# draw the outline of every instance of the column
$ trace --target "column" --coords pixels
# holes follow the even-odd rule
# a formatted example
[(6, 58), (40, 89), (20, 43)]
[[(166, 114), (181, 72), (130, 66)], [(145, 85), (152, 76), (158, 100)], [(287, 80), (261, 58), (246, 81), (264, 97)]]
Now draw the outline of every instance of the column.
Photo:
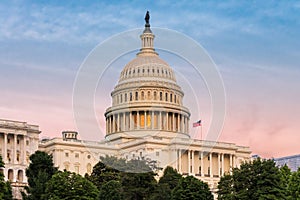
[(175, 113), (172, 113), (172, 131), (175, 131)]
[(4, 135), (4, 141), (3, 148), (4, 146), (3, 153), (3, 159), (4, 163), (7, 162), (7, 133), (3, 133)]
[(13, 163), (16, 164), (17, 162), (17, 136), (18, 135), (14, 134), (14, 142), (13, 157)]
[(159, 111), (159, 115), (158, 126), (159, 130), (162, 130), (162, 122), (163, 124), (162, 119), (162, 113), (163, 112)]
[(169, 122), (168, 117), (169, 119), (168, 115), (168, 112), (166, 112), (166, 130), (169, 130)]
[(108, 119), (106, 117), (106, 122), (105, 120), (106, 126), (105, 125), (106, 128), (106, 134), (108, 134)]
[(177, 117), (177, 128), (178, 126), (177, 131), (178, 132), (180, 132), (180, 114), (178, 112)]
[(123, 114), (123, 131), (127, 131), (126, 123), (126, 119), (127, 115), (125, 111)]
[(180, 117), (181, 123), (181, 127), (180, 132), (182, 132), (183, 134), (184, 130), (184, 124), (183, 115), (181, 113)]
[(154, 127), (154, 111), (151, 111), (151, 128), (153, 131)]
[(111, 133), (112, 132), (111, 125), (111, 116), (108, 116), (108, 133)]
[(224, 174), (224, 154), (222, 152), (222, 165), (221, 176), (225, 175)]
[(237, 167), (236, 164), (236, 157), (237, 156), (233, 155), (233, 168)]
[(115, 131), (115, 115), (112, 115), (112, 133), (116, 132)]
[(139, 111), (137, 111), (137, 130), (141, 129), (140, 128), (140, 118)]
[(201, 161), (201, 176), (204, 176), (204, 161), (203, 158), (204, 160), (203, 156), (204, 158), (203, 152), (202, 150), (200, 155)]
[(179, 149), (179, 159), (178, 157), (179, 163), (179, 167), (178, 172), (181, 173), (182, 173), (182, 165), (181, 161), (182, 163), (181, 156), (181, 149)]
[(192, 157), (191, 158), (192, 162), (191, 167), (192, 165), (191, 173), (194, 174), (195, 174), (195, 169), (194, 156), (194, 152), (195, 151), (191, 150), (191, 155)]
[(24, 134), (23, 136), (23, 164), (27, 163), (26, 162), (26, 138)]
[(132, 124), (133, 120), (132, 119), (132, 113), (130, 110), (129, 115), (129, 130), (132, 130), (133, 125)]
[(210, 169), (210, 177), (213, 177), (212, 162), (212, 152), (210, 152), (209, 155), (210, 161), (209, 165)]
[(117, 117), (117, 132), (121, 131), (120, 130), (120, 114), (118, 112)]
[(230, 167), (229, 171), (230, 169), (230, 174), (232, 174), (232, 168), (233, 164), (232, 160), (233, 162), (232, 158), (232, 154), (229, 155), (230, 159)]
[(221, 176), (220, 171), (221, 166), (219, 165), (221, 164), (220, 161), (220, 153), (218, 153), (218, 176), (220, 177)]
[(191, 170), (190, 165), (191, 167), (191, 161), (190, 163), (191, 159), (191, 153), (190, 155), (191, 151), (189, 149), (188, 152), (188, 174), (190, 175), (191, 172), (190, 168)]

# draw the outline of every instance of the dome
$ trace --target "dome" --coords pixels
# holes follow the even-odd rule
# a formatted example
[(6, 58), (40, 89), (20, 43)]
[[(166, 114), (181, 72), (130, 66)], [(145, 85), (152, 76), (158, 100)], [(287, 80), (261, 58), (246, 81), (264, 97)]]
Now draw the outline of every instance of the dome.
[(105, 113), (106, 121), (106, 139), (113, 141), (121, 140), (124, 142), (128, 141), (132, 138), (143, 137), (147, 136), (152, 137), (157, 137), (172, 138), (176, 137), (189, 138), (188, 132), (188, 128), (190, 113), (188, 109), (184, 107), (182, 101), (184, 94), (181, 88), (176, 82), (175, 73), (168, 63), (161, 59), (153, 47), (154, 35), (150, 28), (150, 24), (146, 21), (145, 29), (140, 37), (142, 43), (142, 47), (135, 58), (125, 65), (121, 73), (117, 84), (111, 93), (112, 101), (112, 106), (107, 109)]
[(144, 80), (148, 78), (148, 79), (152, 79), (163, 80), (171, 82), (176, 83), (176, 79), (173, 71), (171, 67), (163, 60), (157, 55), (153, 54), (154, 55), (148, 55), (138, 54), (136, 58), (131, 61), (126, 65), (121, 73), (119, 80), (119, 84), (130, 81), (131, 80), (136, 80), (137, 78), (141, 78)]

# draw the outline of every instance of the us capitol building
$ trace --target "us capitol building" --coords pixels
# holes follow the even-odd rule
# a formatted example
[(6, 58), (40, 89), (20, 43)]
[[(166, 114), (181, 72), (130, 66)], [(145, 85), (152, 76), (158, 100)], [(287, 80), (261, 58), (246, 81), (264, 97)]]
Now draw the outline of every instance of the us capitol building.
[[(134, 59), (127, 64), (122, 71), (118, 82), (111, 94), (112, 100), (112, 106), (105, 111), (106, 123), (106, 140), (101, 142), (79, 140), (77, 131), (64, 131), (61, 138), (56, 138), (44, 140), (39, 140), (39, 126), (30, 125), (25, 122), (21, 122), (6, 120), (0, 120), (0, 134), (1, 154), (5, 163), (4, 174), (6, 180), (10, 180), (15, 191), (27, 183), (25, 170), (29, 163), (29, 156), (37, 150), (44, 151), (52, 155), (55, 166), (60, 170), (68, 170), (83, 175), (91, 173), (94, 165), (99, 162), (100, 156), (110, 155), (130, 159), (147, 159), (153, 161), (161, 169), (171, 166), (184, 175), (192, 175), (202, 180), (208, 184), (212, 191), (216, 191), (219, 178), (225, 173), (230, 173), (231, 169), (240, 165), (244, 161), (250, 159), (250, 147), (239, 146), (235, 144), (192, 139), (189, 134), (190, 112), (183, 104), (184, 93), (177, 83), (173, 69), (163, 60), (159, 56), (154, 47), (154, 35), (150, 28), (149, 20), (146, 15), (145, 28), (141, 36), (142, 47)], [(157, 174), (162, 174), (162, 169)], [(15, 196), (19, 196), (16, 191)]]

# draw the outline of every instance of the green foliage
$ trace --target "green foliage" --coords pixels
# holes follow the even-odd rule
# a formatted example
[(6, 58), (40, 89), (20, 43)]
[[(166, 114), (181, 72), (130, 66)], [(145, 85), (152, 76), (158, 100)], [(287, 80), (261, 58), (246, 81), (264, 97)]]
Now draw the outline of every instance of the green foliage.
[(122, 174), (122, 179), (121, 179), (123, 190), (123, 194), (125, 199), (130, 200), (140, 200), (148, 198), (151, 195), (155, 188), (157, 183), (153, 176), (156, 175), (152, 172), (142, 173), (129, 173), (127, 172)]
[(172, 167), (168, 166), (167, 166), (164, 171), (163, 175), (160, 179), (154, 193), (153, 194), (151, 198), (153, 200), (167, 200), (171, 199), (171, 195), (172, 191), (177, 185), (182, 176), (174, 169)]
[(209, 189), (208, 185), (200, 180), (199, 180), (192, 176), (187, 176), (186, 178), (182, 177), (177, 185), (172, 192), (172, 199), (175, 200), (183, 200), (194, 199), (209, 200), (213, 200), (213, 196)]
[(104, 196), (109, 195), (109, 191), (104, 191), (104, 188), (110, 187), (114, 184), (117, 185), (121, 185), (121, 188), (117, 187), (116, 188), (120, 193), (121, 195), (114, 198), (135, 199), (144, 199), (150, 196), (156, 186), (157, 182), (154, 178), (155, 175), (150, 168), (145, 160), (133, 160), (127, 161), (124, 159), (119, 159), (115, 157), (105, 156), (107, 157), (101, 157), (101, 161), (94, 166), (92, 174), (87, 178), (95, 184), (100, 191), (100, 196)]
[(52, 176), (52, 177), (48, 182), (47, 181), (45, 194), (43, 194), (42, 199), (53, 200), (74, 200), (72, 199), (81, 200), (92, 200), (97, 199), (98, 195), (98, 190), (94, 184), (81, 176), (77, 174), (66, 171), (63, 172), (58, 172)]
[(121, 159), (117, 159), (116, 157), (111, 157), (107, 156), (105, 157), (101, 157), (101, 160), (103, 161), (99, 161), (93, 168), (92, 174), (89, 176), (87, 176), (87, 179), (91, 181), (94, 185), (96, 185), (99, 190), (101, 189), (102, 185), (106, 183), (107, 182), (114, 180), (116, 181), (120, 181), (120, 171), (113, 167), (119, 167), (117, 168), (122, 169), (123, 166), (125, 166), (125, 160)]
[(288, 189), (288, 200), (300, 200), (300, 169), (299, 167), (297, 171), (292, 173), (289, 180)]
[(264, 200), (268, 199), (272, 200), (281, 199), (279, 200), (285, 199), (285, 189), (283, 186), (282, 181), (283, 177), (279, 169), (275, 166), (275, 162), (272, 160), (265, 160), (257, 159), (250, 163), (245, 163), (241, 165), (239, 169), (237, 168), (233, 169), (232, 175), (226, 175), (223, 177), (221, 179), (218, 186), (218, 200), (230, 200), (237, 199), (241, 200), (245, 199), (246, 200), (250, 199), (257, 200), (263, 199)]
[[(1, 169), (0, 172), (0, 200), (12, 200), (12, 191), (11, 186), (9, 182), (5, 182), (4, 179), (4, 175)], [(4, 161), (3, 163), (2, 158), (0, 155), (0, 169), (4, 168)]]
[(25, 187), (25, 188), (27, 194), (23, 193), (22, 194), (24, 200), (40, 200), (42, 199), (42, 195), (45, 194), (46, 184), (51, 178), (52, 176), (57, 170), (54, 166), (53, 161), (51, 156), (44, 152), (40, 151), (37, 151), (29, 157), (31, 162), (29, 166), (26, 170), (26, 174), (28, 179), (28, 187)]
[(99, 200), (117, 200), (121, 200), (123, 199), (122, 194), (122, 186), (120, 182), (119, 181), (111, 180), (101, 185), (99, 192)]

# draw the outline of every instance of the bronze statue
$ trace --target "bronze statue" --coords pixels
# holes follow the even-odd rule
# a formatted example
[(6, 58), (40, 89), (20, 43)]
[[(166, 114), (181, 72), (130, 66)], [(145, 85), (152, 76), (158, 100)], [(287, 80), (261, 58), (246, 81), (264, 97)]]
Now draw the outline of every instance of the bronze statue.
[(145, 17), (146, 24), (149, 24), (150, 14), (149, 16), (149, 11), (147, 11)]

